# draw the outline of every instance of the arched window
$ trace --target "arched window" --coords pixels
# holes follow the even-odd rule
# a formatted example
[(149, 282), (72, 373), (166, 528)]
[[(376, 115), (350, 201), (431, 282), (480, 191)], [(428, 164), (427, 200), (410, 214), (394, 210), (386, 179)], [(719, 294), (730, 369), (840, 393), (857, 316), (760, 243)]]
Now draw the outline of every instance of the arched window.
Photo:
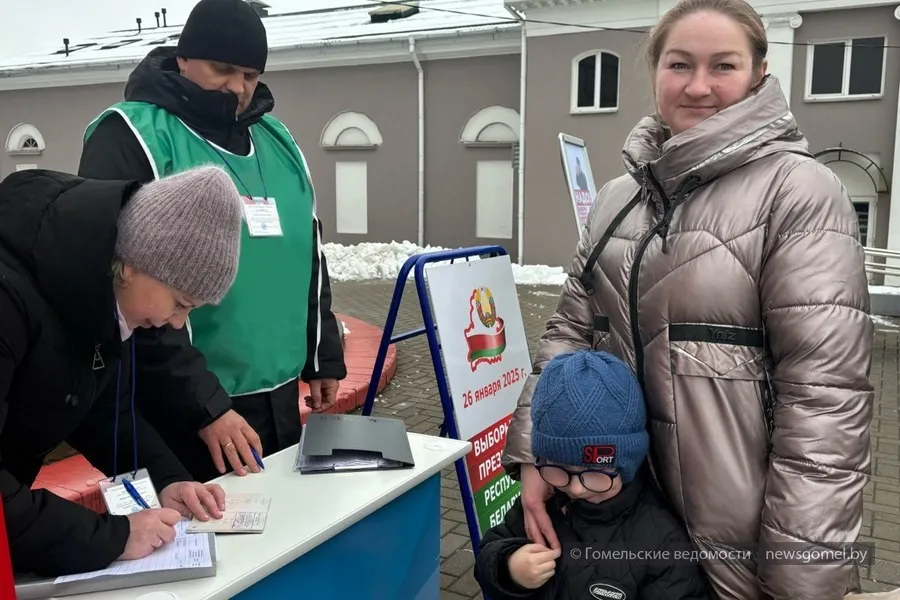
[(466, 123), (460, 135), (460, 142), (467, 145), (482, 145), (505, 146), (517, 143), (519, 139), (519, 117), (518, 112), (510, 108), (495, 105), (483, 108), (470, 117)]
[(38, 129), (32, 125), (25, 123), (20, 123), (11, 129), (7, 138), (6, 149), (9, 154), (14, 155), (32, 155), (41, 154), (45, 147), (44, 139)]
[(614, 112), (619, 109), (620, 59), (617, 54), (604, 50), (593, 50), (573, 58), (572, 66), (571, 113)]
[(330, 149), (357, 149), (376, 148), (384, 142), (377, 125), (368, 116), (362, 113), (350, 111), (346, 111), (337, 114), (329, 120), (322, 132), (320, 143), (323, 148)]

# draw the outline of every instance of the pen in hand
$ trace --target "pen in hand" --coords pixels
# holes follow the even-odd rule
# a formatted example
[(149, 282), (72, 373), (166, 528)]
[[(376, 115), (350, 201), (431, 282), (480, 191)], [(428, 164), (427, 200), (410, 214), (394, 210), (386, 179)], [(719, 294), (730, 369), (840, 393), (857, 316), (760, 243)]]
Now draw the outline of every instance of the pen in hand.
[(265, 467), (262, 460), (260, 456), (257, 452), (253, 447), (251, 447), (251, 451), (254, 458), (256, 462), (261, 469), (265, 470)]

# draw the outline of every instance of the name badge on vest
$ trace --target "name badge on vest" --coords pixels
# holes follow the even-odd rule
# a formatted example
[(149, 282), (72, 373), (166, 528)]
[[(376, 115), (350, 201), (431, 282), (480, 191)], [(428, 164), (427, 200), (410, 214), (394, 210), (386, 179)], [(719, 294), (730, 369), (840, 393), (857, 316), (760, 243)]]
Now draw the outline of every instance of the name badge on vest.
[(275, 199), (270, 198), (243, 196), (242, 200), (245, 217), (247, 224), (250, 237), (279, 237), (283, 235)]

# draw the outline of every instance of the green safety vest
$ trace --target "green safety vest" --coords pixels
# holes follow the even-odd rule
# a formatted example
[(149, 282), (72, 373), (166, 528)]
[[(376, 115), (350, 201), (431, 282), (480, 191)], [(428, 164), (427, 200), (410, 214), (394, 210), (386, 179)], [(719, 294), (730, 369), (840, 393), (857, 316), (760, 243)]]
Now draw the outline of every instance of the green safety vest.
[(239, 270), (233, 286), (219, 306), (202, 306), (192, 310), (187, 325), (193, 345), (203, 353), (209, 367), (230, 396), (270, 390), (299, 377), (307, 358), (308, 299), (311, 282), (313, 253), (318, 251), (313, 219), (315, 202), (314, 193), (305, 159), (287, 128), (275, 118), (267, 115), (250, 127), (252, 150), (248, 156), (236, 155), (214, 145), (187, 127), (178, 117), (152, 104), (139, 102), (121, 102), (107, 109), (89, 124), (83, 137), (86, 141), (106, 116), (116, 112), (130, 125), (144, 148), (157, 179), (204, 164), (216, 164), (228, 172), (242, 196), (275, 198), (283, 237), (250, 237), (245, 219), (242, 230)]

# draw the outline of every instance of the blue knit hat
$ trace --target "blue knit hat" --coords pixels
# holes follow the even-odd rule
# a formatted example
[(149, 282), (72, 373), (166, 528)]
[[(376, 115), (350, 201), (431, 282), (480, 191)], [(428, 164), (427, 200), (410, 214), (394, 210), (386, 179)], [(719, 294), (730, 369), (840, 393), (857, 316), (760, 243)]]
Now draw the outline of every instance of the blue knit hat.
[(556, 356), (544, 368), (535, 387), (531, 405), (532, 431), (532, 453), (536, 458), (562, 465), (579, 466), (600, 466), (618, 469), (624, 483), (631, 481), (647, 454), (649, 447), (644, 398), (639, 384), (630, 367), (617, 357), (605, 352), (577, 351)]

